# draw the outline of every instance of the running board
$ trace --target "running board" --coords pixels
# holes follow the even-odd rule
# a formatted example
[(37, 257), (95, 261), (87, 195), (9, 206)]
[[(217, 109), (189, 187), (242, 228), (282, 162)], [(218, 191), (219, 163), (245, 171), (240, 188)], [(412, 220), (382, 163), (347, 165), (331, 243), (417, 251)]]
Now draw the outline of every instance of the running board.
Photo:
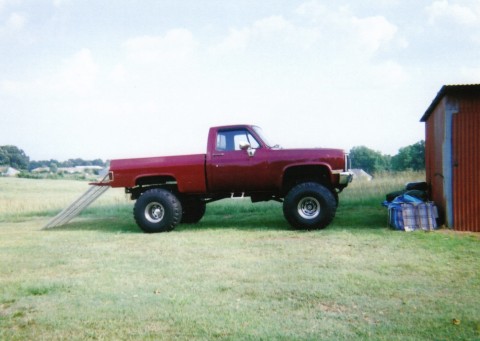
[(101, 180), (101, 182), (91, 186), (85, 193), (76, 200), (69, 206), (63, 210), (50, 220), (42, 229), (47, 229), (64, 225), (71, 221), (71, 220), (77, 216), (86, 208), (105, 192), (111, 187), (105, 184), (106, 179), (107, 181), (108, 176)]

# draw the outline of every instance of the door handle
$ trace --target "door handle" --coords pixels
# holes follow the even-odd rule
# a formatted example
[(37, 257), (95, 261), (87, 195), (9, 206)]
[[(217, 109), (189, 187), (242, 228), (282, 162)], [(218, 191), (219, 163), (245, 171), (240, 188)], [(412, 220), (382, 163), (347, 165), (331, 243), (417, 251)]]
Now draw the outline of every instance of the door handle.
[(224, 156), (224, 153), (214, 153), (211, 155), (215, 157), (216, 156)]

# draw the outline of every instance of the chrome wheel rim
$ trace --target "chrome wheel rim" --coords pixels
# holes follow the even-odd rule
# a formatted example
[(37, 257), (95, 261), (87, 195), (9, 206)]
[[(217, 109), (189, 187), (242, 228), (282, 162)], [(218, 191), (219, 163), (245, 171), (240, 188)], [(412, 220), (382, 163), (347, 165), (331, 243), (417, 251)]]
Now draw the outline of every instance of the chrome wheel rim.
[(145, 217), (148, 221), (152, 223), (156, 223), (160, 222), (163, 218), (165, 214), (165, 211), (164, 206), (157, 202), (150, 202), (145, 208)]
[(305, 197), (300, 200), (297, 207), (298, 214), (303, 218), (306, 219), (314, 219), (319, 216), (321, 209), (320, 203), (319, 202), (316, 198), (312, 197)]

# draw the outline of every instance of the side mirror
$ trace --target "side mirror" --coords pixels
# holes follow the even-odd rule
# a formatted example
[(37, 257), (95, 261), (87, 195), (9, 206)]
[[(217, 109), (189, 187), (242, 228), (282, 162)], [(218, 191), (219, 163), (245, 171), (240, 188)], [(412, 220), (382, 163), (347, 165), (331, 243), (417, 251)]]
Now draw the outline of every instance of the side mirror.
[(244, 141), (240, 142), (239, 146), (241, 150), (248, 150), (251, 146), (248, 142)]
[(247, 142), (243, 141), (245, 142), (240, 142), (239, 146), (241, 150), (247, 151), (249, 157), (253, 157), (255, 153), (256, 150), (251, 148), (251, 145)]

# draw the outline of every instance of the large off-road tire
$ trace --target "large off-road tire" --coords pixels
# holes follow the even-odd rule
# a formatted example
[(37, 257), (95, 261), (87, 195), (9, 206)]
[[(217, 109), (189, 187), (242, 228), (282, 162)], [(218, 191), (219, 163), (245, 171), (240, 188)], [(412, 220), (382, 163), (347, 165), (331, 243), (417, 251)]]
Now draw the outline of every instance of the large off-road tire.
[(291, 226), (298, 229), (321, 229), (330, 224), (334, 217), (336, 212), (337, 204), (335, 197), (331, 191), (324, 186), (314, 182), (306, 182), (297, 185), (290, 190), (284, 199), (283, 208), (284, 216)]
[(199, 222), (203, 217), (205, 213), (206, 209), (206, 203), (196, 198), (186, 198), (182, 200), (182, 208), (183, 210), (181, 223), (190, 224), (195, 224)]
[(177, 197), (172, 193), (164, 189), (155, 188), (157, 189), (151, 189), (141, 194), (134, 206), (134, 217), (137, 224), (144, 232), (149, 233), (167, 232), (173, 230), (177, 224), (182, 220), (182, 208), (181, 203)]

